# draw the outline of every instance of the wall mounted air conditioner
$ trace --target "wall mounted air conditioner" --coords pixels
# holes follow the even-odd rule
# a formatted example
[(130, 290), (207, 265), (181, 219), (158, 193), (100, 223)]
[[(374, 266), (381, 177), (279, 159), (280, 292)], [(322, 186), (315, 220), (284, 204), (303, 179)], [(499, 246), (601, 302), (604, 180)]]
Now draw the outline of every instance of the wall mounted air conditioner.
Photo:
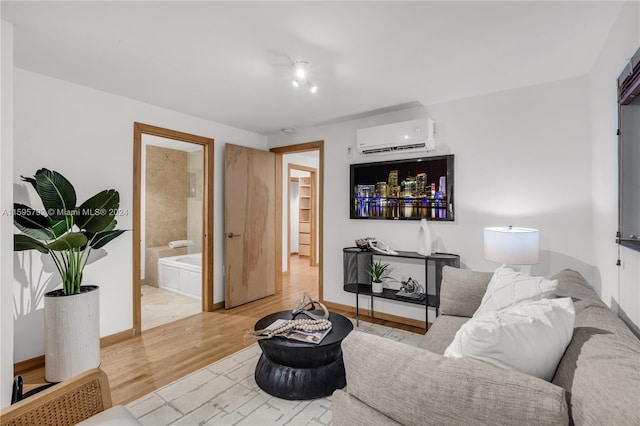
[(359, 152), (364, 155), (388, 153), (413, 152), (418, 151), (427, 151), (435, 149), (435, 124), (433, 120), (429, 118), (420, 119), (361, 129), (357, 130), (357, 147)]

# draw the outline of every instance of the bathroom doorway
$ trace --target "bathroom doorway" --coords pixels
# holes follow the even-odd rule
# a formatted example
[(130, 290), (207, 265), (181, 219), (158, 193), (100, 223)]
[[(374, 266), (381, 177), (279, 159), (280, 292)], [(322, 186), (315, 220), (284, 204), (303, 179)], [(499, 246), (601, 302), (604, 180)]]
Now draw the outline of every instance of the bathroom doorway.
[(134, 183), (134, 331), (139, 332), (208, 310), (212, 310), (212, 261), (206, 259), (212, 258), (211, 204), (213, 140), (136, 123), (134, 135), (135, 156)]

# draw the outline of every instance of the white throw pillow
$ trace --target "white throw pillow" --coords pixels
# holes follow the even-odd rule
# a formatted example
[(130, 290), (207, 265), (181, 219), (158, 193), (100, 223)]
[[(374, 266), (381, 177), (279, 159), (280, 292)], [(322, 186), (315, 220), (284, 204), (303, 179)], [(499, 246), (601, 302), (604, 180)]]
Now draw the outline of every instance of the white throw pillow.
[(488, 285), (479, 307), (473, 317), (480, 315), (499, 310), (525, 300), (537, 300), (554, 296), (558, 286), (558, 280), (548, 280), (542, 277), (536, 277), (515, 271), (503, 265), (495, 271)]
[(571, 297), (523, 302), (514, 306), (472, 318), (459, 329), (453, 341), (445, 351), (444, 356), (452, 358), (468, 358), (485, 362), (504, 369), (517, 371), (550, 381), (554, 374), (567, 346), (571, 340), (574, 326), (575, 312)]

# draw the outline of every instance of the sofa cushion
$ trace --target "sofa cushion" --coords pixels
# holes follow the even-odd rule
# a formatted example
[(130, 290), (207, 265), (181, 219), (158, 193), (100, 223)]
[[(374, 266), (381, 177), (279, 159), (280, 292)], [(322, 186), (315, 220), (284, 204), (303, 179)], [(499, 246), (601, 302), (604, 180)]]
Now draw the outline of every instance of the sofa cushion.
[(141, 425), (141, 423), (129, 412), (127, 408), (121, 405), (116, 405), (89, 418), (77, 424), (77, 426), (132, 426)]
[(525, 300), (540, 300), (540, 299), (553, 296), (557, 290), (558, 283), (557, 280), (548, 280), (542, 277), (536, 277), (513, 270), (503, 265), (495, 271), (488, 285), (479, 308), (473, 315), (476, 316), (484, 314), (488, 312), (499, 310)]
[(576, 314), (589, 307), (598, 307), (608, 309), (608, 307), (601, 299), (586, 281), (581, 274), (573, 270), (566, 269), (550, 278), (558, 281), (558, 288), (556, 292), (556, 297), (572, 297)]
[(558, 295), (571, 294), (576, 310), (574, 335), (559, 365), (552, 382), (567, 390), (570, 411), (575, 424), (595, 424), (636, 425), (640, 424), (639, 394), (640, 390), (640, 342), (627, 326), (604, 305), (579, 273), (568, 269), (555, 276), (559, 281)]
[(485, 364), (463, 359), (453, 360), (425, 350), (354, 330), (342, 342), (348, 393), (388, 418), (405, 425), (450, 425), (454, 424), (477, 425), (524, 425), (533, 424), (556, 425), (568, 423), (568, 413), (563, 389), (545, 381), (516, 372), (503, 370)]
[(488, 285), (492, 277), (493, 273), (489, 272), (478, 272), (467, 269), (462, 269), (448, 266), (444, 266), (442, 270), (442, 278), (440, 292), (440, 303), (439, 307), (441, 315), (451, 315), (461, 317), (471, 317), (478, 308), (486, 291)]
[(550, 381), (553, 377), (559, 362), (572, 337), (575, 314), (571, 298), (563, 298), (521, 302), (519, 304), (472, 318), (461, 327), (450, 346), (445, 351), (444, 356), (454, 358), (465, 358), (485, 362), (500, 368), (517, 371)]
[(424, 338), (419, 344), (419, 347), (441, 355), (444, 354), (445, 349), (451, 344), (457, 332), (463, 324), (469, 320), (469, 318), (449, 315), (440, 315), (434, 323), (432, 324)]

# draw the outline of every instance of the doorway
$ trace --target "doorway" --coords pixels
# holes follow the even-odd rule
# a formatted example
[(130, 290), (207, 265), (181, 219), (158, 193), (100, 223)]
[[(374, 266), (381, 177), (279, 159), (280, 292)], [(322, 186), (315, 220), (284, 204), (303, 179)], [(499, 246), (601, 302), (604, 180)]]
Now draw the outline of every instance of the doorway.
[(213, 139), (206, 138), (135, 122), (134, 127), (134, 172), (133, 289), (134, 333), (203, 311), (212, 310), (213, 301), (212, 238)]
[[(288, 262), (284, 270), (286, 272), (291, 270), (291, 258), (296, 256), (301, 261), (307, 260), (310, 267), (317, 267), (316, 257), (317, 247), (317, 197), (317, 175), (318, 155), (317, 151), (311, 151), (301, 154), (285, 154), (282, 161), (288, 164), (287, 171), (288, 191), (285, 195), (288, 203), (287, 213), (288, 233), (281, 238), (288, 243), (288, 250), (282, 251), (289, 254), (286, 258)], [(307, 162), (315, 167), (305, 166), (292, 162), (300, 160), (302, 155)]]
[[(323, 253), (323, 140), (270, 149), (276, 154), (276, 182), (278, 212), (277, 213), (276, 232), (279, 236), (276, 250), (278, 278), (275, 291), (281, 292), (286, 291), (300, 279), (317, 281), (318, 293), (313, 296), (322, 301), (323, 297), (322, 261)], [(298, 194), (304, 194), (305, 202), (298, 196), (298, 254), (292, 248), (292, 235), (296, 230), (291, 218), (291, 195), (290, 178), (303, 179), (304, 189), (298, 184)], [(300, 228), (304, 231), (309, 230), (308, 234), (304, 236), (300, 234)], [(308, 242), (307, 248), (300, 245), (300, 241)], [(308, 219), (302, 215), (308, 215)]]

